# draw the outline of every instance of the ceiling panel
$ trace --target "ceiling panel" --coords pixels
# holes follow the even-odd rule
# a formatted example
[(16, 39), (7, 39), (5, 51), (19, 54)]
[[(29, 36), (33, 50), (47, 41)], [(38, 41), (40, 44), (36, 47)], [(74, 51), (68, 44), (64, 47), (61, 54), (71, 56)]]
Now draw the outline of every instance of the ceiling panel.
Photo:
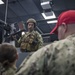
[(8, 14), (7, 15), (9, 19), (12, 18), (12, 19), (17, 17), (16, 13), (15, 12), (14, 13), (12, 9), (8, 8), (8, 13), (7, 11)]
[(18, 2), (14, 3), (10, 3), (9, 6), (9, 7), (16, 15), (20, 16), (27, 15), (27, 14)]
[(21, 1), (21, 3), (25, 10), (27, 11), (28, 15), (39, 13), (40, 13), (38, 8), (36, 7), (35, 3), (31, 0), (26, 0), (24, 1), (25, 0)]

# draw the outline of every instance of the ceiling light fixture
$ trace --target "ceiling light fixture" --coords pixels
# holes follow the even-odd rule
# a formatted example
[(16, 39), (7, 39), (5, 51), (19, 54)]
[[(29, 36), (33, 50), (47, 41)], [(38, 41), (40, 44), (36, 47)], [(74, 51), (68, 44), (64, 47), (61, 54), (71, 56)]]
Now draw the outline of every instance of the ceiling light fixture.
[(41, 5), (44, 10), (46, 9), (50, 9), (51, 8), (50, 3), (51, 2), (47, 1), (45, 2), (41, 2)]
[(53, 23), (57, 23), (57, 20), (52, 20), (54, 21), (47, 21), (48, 24)]
[(47, 2), (42, 2), (41, 5), (44, 5), (49, 4), (49, 1), (45, 1)]
[(0, 4), (4, 4), (5, 3), (1, 0), (0, 0)]
[(46, 19), (51, 19), (56, 18), (56, 17), (53, 11), (51, 11), (53, 15), (49, 16), (46, 16), (45, 13), (42, 13), (42, 16)]

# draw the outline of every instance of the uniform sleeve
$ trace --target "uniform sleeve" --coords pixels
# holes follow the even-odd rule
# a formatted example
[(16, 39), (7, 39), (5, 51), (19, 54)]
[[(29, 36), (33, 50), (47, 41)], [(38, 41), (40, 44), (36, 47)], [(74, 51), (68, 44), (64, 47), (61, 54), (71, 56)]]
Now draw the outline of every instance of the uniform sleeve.
[(38, 32), (37, 33), (38, 44), (38, 46), (40, 49), (43, 45), (43, 39), (40, 33)]
[(45, 46), (47, 47), (44, 47), (40, 49), (34, 53), (32, 55), (26, 62), (21, 65), (19, 70), (17, 71), (16, 75), (44, 75), (46, 70), (45, 66), (46, 67), (45, 61), (46, 63), (47, 60), (46, 59), (48, 55), (49, 51), (48, 53), (49, 49), (50, 46)]

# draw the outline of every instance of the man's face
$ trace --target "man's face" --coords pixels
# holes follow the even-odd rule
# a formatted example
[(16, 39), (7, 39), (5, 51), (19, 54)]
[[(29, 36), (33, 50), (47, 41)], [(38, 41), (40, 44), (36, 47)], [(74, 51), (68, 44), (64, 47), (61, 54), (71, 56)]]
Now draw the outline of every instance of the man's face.
[(58, 39), (60, 40), (64, 39), (65, 35), (65, 30), (63, 25), (62, 25), (58, 27)]
[(32, 22), (28, 23), (28, 30), (32, 31), (33, 29), (34, 31), (34, 23), (30, 23)]

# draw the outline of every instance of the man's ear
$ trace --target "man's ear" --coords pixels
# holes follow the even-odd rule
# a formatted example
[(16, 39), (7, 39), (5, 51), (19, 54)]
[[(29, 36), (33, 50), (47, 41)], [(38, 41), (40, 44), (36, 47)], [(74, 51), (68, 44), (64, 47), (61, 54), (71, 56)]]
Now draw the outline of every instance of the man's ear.
[(64, 32), (66, 33), (68, 29), (68, 25), (67, 27), (66, 23), (62, 23), (62, 24), (64, 28)]

